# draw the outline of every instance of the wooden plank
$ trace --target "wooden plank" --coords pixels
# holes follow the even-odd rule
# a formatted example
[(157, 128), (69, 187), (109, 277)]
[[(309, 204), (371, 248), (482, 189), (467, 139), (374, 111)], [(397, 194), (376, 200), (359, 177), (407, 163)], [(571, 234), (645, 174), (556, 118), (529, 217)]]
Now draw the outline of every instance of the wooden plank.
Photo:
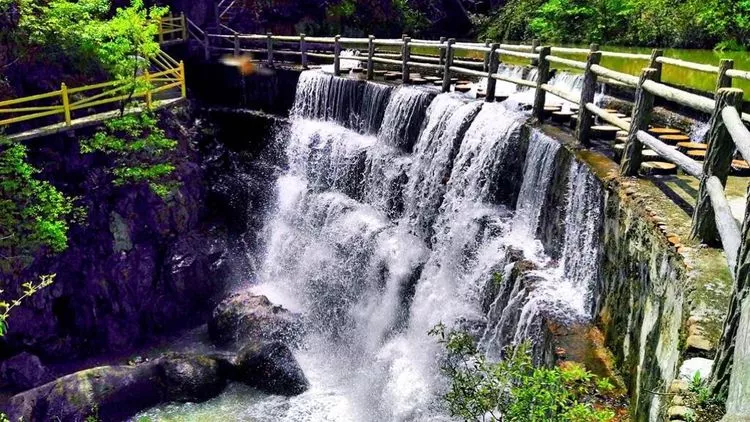
[(666, 64), (703, 72), (717, 74), (719, 70), (719, 68), (715, 66), (708, 65), (695, 63), (667, 57), (662, 56), (655, 59), (662, 64)]
[(551, 62), (561, 64), (570, 67), (578, 69), (585, 70), (587, 63), (578, 61), (567, 59), (560, 57), (551, 55), (546, 57), (547, 60)]
[(715, 106), (715, 101), (711, 99), (670, 87), (666, 85), (652, 81), (646, 81), (643, 85), (644, 89), (653, 94), (674, 102), (687, 106), (706, 113), (712, 113)]
[(592, 66), (592, 71), (599, 75), (622, 83), (628, 86), (633, 87), (638, 87), (639, 77), (608, 69), (597, 64)]
[(628, 131), (630, 130), (630, 123), (621, 118), (616, 117), (612, 114), (605, 111), (599, 107), (592, 103), (586, 103), (586, 109), (608, 123), (609, 123), (623, 130)]
[[(378, 63), (391, 64), (398, 65), (402, 64), (400, 60), (395, 60), (376, 57), (372, 57), (372, 61)], [(334, 56), (330, 55), (315, 55), (311, 53), (308, 53), (308, 55), (320, 57), (327, 57), (331, 58)]]
[(735, 69), (731, 69), (727, 70), (726, 75), (733, 78), (737, 78), (741, 79), (750, 80), (750, 71), (747, 71)]
[(462, 74), (470, 75), (474, 76), (483, 77), (487, 76), (486, 72), (470, 69), (468, 69), (460, 67), (452, 66), (451, 71)]
[(705, 185), (709, 195), (715, 222), (728, 263), (730, 273), (734, 274), (737, 262), (737, 258), (741, 242), (741, 230), (739, 225), (733, 215), (724, 192), (724, 187), (719, 179), (714, 176), (707, 178)]
[(566, 100), (571, 102), (578, 105), (580, 98), (572, 93), (551, 85), (547, 84), (542, 84), (541, 88), (549, 93)]
[(643, 130), (639, 130), (637, 133), (637, 137), (640, 142), (657, 152), (660, 156), (677, 165), (687, 173), (697, 178), (701, 178), (703, 174), (700, 164), (662, 142), (657, 139)]
[(722, 111), (722, 116), (727, 129), (731, 135), (734, 143), (742, 156), (746, 161), (750, 162), (750, 132), (743, 123), (737, 110), (735, 107), (724, 107)]
[(509, 77), (504, 76), (496, 74), (491, 74), (491, 78), (515, 84), (532, 88), (536, 88), (537, 85), (536, 82), (527, 80)]
[(515, 51), (504, 49), (499, 49), (496, 53), (502, 56), (502, 55), (506, 55), (514, 57), (530, 59), (538, 58), (538, 54), (532, 53), (527, 53)]

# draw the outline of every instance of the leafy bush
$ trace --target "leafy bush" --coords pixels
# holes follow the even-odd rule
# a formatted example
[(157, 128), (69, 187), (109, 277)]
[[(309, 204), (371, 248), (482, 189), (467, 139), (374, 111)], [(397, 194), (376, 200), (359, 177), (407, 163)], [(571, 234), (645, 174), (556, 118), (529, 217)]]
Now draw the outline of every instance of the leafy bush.
[(28, 163), (26, 146), (12, 143), (0, 150), (0, 269), (6, 269), (13, 264), (24, 260), (28, 261), (33, 253), (42, 247), (46, 247), (53, 252), (60, 252), (67, 247), (68, 218), (72, 215), (74, 208), (72, 199), (67, 197), (46, 181), (38, 180), (35, 176), (40, 171)]
[(115, 186), (143, 182), (148, 183), (154, 193), (163, 198), (167, 197), (179, 184), (169, 178), (175, 169), (171, 153), (177, 148), (177, 141), (168, 138), (163, 130), (157, 126), (157, 117), (151, 112), (127, 115), (105, 122), (104, 128), (96, 133), (90, 138), (81, 141), (81, 153), (101, 152), (113, 157), (115, 165), (112, 171)]
[[(23, 300), (27, 299), (40, 290), (52, 284), (56, 275), (52, 273), (52, 275), (42, 275), (37, 283), (29, 282), (24, 283), (21, 285), (22, 291), (22, 295), (17, 299), (12, 300), (10, 303), (2, 300), (0, 300), (0, 337), (3, 337), (7, 331), (8, 324), (8, 320), (11, 310), (21, 304)], [(1, 289), (0, 289), (0, 295), (5, 292)], [(0, 422), (2, 422), (2, 418), (0, 416)]]
[(488, 362), (478, 349), (472, 337), (466, 333), (454, 331), (446, 332), (445, 325), (439, 324), (430, 331), (445, 347), (447, 354), (442, 369), (452, 383), (445, 397), (450, 415), (472, 422), (478, 420), (540, 422), (544, 421), (575, 422), (589, 422), (611, 421), (616, 413), (602, 404), (607, 395), (615, 388), (608, 380), (600, 379), (586, 370), (582, 365), (570, 362), (554, 368), (537, 367), (533, 364), (529, 344), (525, 343), (505, 350), (505, 358), (498, 363)]

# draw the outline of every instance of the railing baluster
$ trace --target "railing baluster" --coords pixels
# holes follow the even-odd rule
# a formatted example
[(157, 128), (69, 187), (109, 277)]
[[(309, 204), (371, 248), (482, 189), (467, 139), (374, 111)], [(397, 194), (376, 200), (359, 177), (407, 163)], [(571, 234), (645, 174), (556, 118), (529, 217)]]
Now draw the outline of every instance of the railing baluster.
[[(531, 52), (532, 54), (536, 53), (536, 49), (540, 46), (540, 40), (538, 39), (533, 39), (532, 42), (532, 47)], [(531, 60), (531, 65), (534, 66), (538, 66), (539, 62), (540, 61), (536, 58), (532, 59)]]
[(544, 116), (544, 110), (546, 98), (546, 93), (542, 86), (542, 85), (547, 83), (549, 79), (549, 74), (550, 62), (545, 58), (551, 53), (551, 47), (545, 46), (540, 49), (538, 61), (538, 78), (535, 96), (533, 111), (534, 116), (541, 121)]
[(308, 67), (307, 45), (306, 44), (306, 34), (302, 33), (301, 35), (300, 33), (300, 44), (301, 64), (302, 68), (307, 69)]
[(188, 38), (188, 31), (186, 17), (184, 12), (181, 12), (180, 17), (181, 26), (182, 32), (182, 40), (187, 42)]
[(210, 45), (209, 36), (208, 32), (204, 32), (204, 57), (206, 61), (210, 61)]
[(71, 113), (66, 83), (61, 83), (61, 95), (63, 107), (64, 115), (65, 122), (67, 126), (71, 126)]
[(496, 84), (497, 80), (492, 76), (497, 73), (499, 65), (499, 58), (497, 52), (498, 47), (499, 49), (499, 43), (492, 43), (490, 48), (489, 57), (487, 83), (485, 102), (495, 102)]
[(649, 66), (649, 68), (657, 69), (653, 80), (657, 82), (661, 82), (662, 78), (662, 72), (663, 66), (661, 62), (657, 61), (658, 58), (663, 56), (663, 50), (659, 49), (653, 49), (651, 55)]
[[(483, 70), (483, 71), (487, 72), (489, 71), (490, 63), (490, 53), (489, 51), (484, 53)], [(492, 44), (491, 40), (487, 39), (484, 44), (485, 48), (490, 48), (491, 44)]]
[(444, 65), (445, 58), (445, 54), (446, 50), (443, 47), (447, 39), (446, 37), (440, 37), (440, 46), (438, 50), (439, 50), (439, 65)]
[(368, 38), (368, 50), (367, 73), (367, 80), (374, 80), (374, 64), (373, 59), (375, 51), (375, 43), (374, 45), (375, 36), (371, 34)]
[(587, 59), (583, 85), (578, 113), (578, 122), (576, 130), (576, 137), (579, 144), (588, 146), (591, 127), (594, 120), (594, 115), (585, 107), (589, 103), (593, 103), (596, 94), (597, 74), (592, 71), (591, 66), (600, 64), (601, 58), (601, 53), (597, 44), (590, 45), (590, 52)]
[(410, 71), (409, 67), (408, 62), (410, 58), (410, 37), (406, 36), (402, 40), (402, 83), (407, 84), (410, 79)]
[(151, 85), (150, 74), (148, 69), (145, 69), (144, 74), (144, 80), (146, 84), (146, 106), (148, 110), (152, 110), (152, 92)]
[(728, 88), (732, 87), (732, 78), (726, 75), (727, 70), (733, 69), (734, 65), (734, 61), (730, 59), (721, 59), (718, 74), (716, 88), (716, 92), (723, 88)]
[(234, 56), (237, 57), (240, 55), (240, 43), (239, 34), (235, 33), (234, 36), (233, 42), (234, 46)]
[(621, 165), (621, 174), (625, 176), (634, 176), (638, 174), (642, 159), (642, 145), (637, 137), (637, 133), (641, 130), (647, 130), (651, 117), (651, 113), (654, 102), (654, 96), (643, 88), (643, 85), (646, 81), (651, 80), (656, 76), (657, 70), (652, 68), (646, 68), (642, 70), (635, 98), (630, 129), (623, 153)]
[(447, 40), (446, 54), (443, 73), (443, 77), (442, 92), (449, 92), (450, 90), (451, 74), (450, 70), (453, 60), (454, 51), (453, 50), (453, 44), (455, 43), (455, 39), (452, 38)]
[(711, 204), (706, 184), (709, 177), (716, 176), (724, 187), (730, 170), (735, 149), (735, 145), (727, 129), (722, 116), (722, 110), (727, 106), (736, 108), (740, 111), (742, 103), (743, 91), (739, 89), (721, 88), (716, 94), (716, 105), (710, 120), (710, 128), (708, 134), (706, 155), (703, 164), (703, 177), (701, 181), (697, 199), (693, 214), (691, 236), (696, 239), (713, 246), (717, 246), (721, 244), (715, 221), (713, 208)]
[(341, 47), (340, 40), (341, 36), (337, 34), (334, 38), (334, 64), (333, 62), (334, 70), (334, 75), (339, 77), (340, 73), (340, 59)]
[(184, 61), (181, 60), (179, 63), (179, 69), (181, 81), (181, 98), (187, 98), (186, 85), (185, 68)]
[(273, 38), (271, 37), (273, 36), (271, 32), (267, 32), (267, 64), (270, 68), (274, 66)]

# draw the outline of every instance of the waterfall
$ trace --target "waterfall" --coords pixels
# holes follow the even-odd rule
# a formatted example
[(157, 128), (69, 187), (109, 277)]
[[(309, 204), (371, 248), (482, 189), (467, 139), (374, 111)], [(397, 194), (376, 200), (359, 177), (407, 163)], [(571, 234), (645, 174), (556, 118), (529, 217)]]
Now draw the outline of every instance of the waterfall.
[[(267, 240), (260, 271), (250, 288), (304, 316), (305, 339), (295, 355), (311, 383), (310, 391), (288, 399), (232, 389), (214, 403), (217, 413), (231, 419), (310, 421), (450, 421), (441, 398), (447, 383), (438, 366), (443, 347), (426, 333), (439, 322), (472, 333), (490, 358), (496, 358), (503, 346), (528, 339), (539, 340), (545, 330), (544, 321), (551, 316), (557, 320), (587, 318), (595, 293), (599, 250), (597, 225), (601, 218), (601, 189), (582, 165), (571, 165), (566, 217), (565, 256), (558, 263), (547, 257), (535, 234), (561, 149), (556, 141), (523, 126), (529, 116), (509, 103), (483, 103), (455, 94), (434, 95), (431, 91), (406, 87), (392, 89), (355, 81), (336, 81), (317, 70), (302, 72), (290, 126), (280, 137), (285, 141), (288, 167), (277, 180), (275, 210), (268, 215), (264, 231)], [(515, 270), (522, 261), (526, 270)]]

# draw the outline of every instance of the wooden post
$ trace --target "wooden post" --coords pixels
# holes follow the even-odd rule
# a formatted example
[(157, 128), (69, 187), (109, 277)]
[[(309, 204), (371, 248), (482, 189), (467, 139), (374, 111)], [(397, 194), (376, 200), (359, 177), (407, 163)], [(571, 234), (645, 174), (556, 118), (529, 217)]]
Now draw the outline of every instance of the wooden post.
[(657, 61), (657, 57), (658, 58), (663, 56), (663, 50), (659, 49), (653, 49), (651, 55), (649, 66), (649, 68), (656, 69), (656, 73), (653, 80), (659, 83), (662, 79), (662, 70), (663, 68), (662, 63)]
[(164, 35), (163, 22), (163, 18), (160, 18), (158, 22), (158, 36), (159, 42), (160, 44), (164, 42)]
[(267, 32), (267, 65), (271, 68), (274, 64), (273, 40), (272, 36), (273, 36), (271, 32)]
[(181, 60), (179, 64), (179, 69), (181, 77), (181, 98), (186, 98), (186, 84), (185, 69), (184, 62)]
[(207, 30), (204, 34), (204, 57), (206, 61), (210, 61), (210, 44), (208, 31)]
[(732, 78), (726, 75), (727, 70), (733, 69), (734, 65), (734, 61), (730, 59), (721, 59), (719, 69), (716, 87), (716, 92), (723, 88), (728, 88), (732, 86)]
[(445, 54), (446, 50), (443, 47), (447, 40), (447, 38), (445, 37), (440, 37), (439, 58), (439, 65), (444, 65), (445, 58)]
[(334, 70), (334, 76), (340, 76), (340, 58), (341, 48), (340, 39), (340, 35), (336, 35), (334, 38), (334, 64), (333, 62)]
[[(484, 53), (483, 70), (483, 71), (487, 72), (489, 71), (490, 63), (490, 53), (489, 51)], [(484, 44), (485, 48), (490, 48), (492, 44), (491, 40), (487, 39)]]
[(443, 77), (442, 92), (449, 92), (450, 90), (451, 74), (450, 69), (452, 65), (454, 52), (452, 47), (455, 42), (455, 38), (451, 38), (447, 40), (446, 54), (443, 73)]
[(301, 66), (305, 69), (309, 68), (308, 67), (307, 45), (306, 44), (306, 34), (302, 33), (301, 35), (300, 33), (300, 46), (301, 62)]
[(188, 39), (188, 32), (186, 16), (185, 16), (184, 12), (181, 12), (180, 17), (181, 26), (182, 32), (182, 37), (183, 41), (187, 41)]
[(578, 121), (576, 131), (576, 137), (579, 144), (584, 145), (589, 145), (589, 139), (591, 127), (594, 121), (594, 117), (592, 113), (586, 109), (586, 105), (594, 101), (596, 92), (597, 74), (592, 71), (591, 67), (600, 63), (602, 55), (597, 44), (590, 45), (590, 53), (588, 54), (581, 97), (579, 105), (578, 116)]
[[(540, 46), (540, 41), (537, 39), (533, 39), (532, 42), (532, 47), (531, 52), (532, 54), (536, 53), (536, 49)], [(532, 59), (531, 60), (531, 65), (536, 66), (538, 66), (539, 62), (540, 61), (536, 58)]]
[(551, 49), (548, 45), (541, 48), (539, 53), (538, 64), (538, 77), (533, 110), (533, 114), (539, 121), (543, 120), (544, 110), (546, 99), (546, 92), (542, 89), (542, 85), (547, 83), (549, 79), (549, 73), (550, 63), (546, 60), (546, 56), (550, 55)]
[(402, 83), (407, 84), (410, 79), (410, 71), (408, 63), (410, 59), (410, 37), (405, 36), (402, 41)]
[(713, 208), (711, 203), (706, 184), (708, 178), (715, 175), (721, 182), (722, 186), (725, 186), (730, 169), (735, 149), (735, 145), (725, 126), (721, 111), (726, 107), (733, 107), (741, 111), (743, 91), (739, 89), (721, 88), (716, 94), (716, 106), (711, 116), (708, 136), (706, 157), (703, 163), (703, 177), (701, 181), (697, 199), (693, 214), (691, 236), (696, 239), (711, 246), (719, 246), (721, 243), (715, 221)]
[(638, 87), (636, 91), (635, 102), (633, 109), (630, 129), (624, 148), (621, 164), (621, 174), (625, 176), (634, 176), (638, 174), (642, 159), (642, 144), (637, 138), (638, 131), (647, 129), (651, 118), (651, 113), (654, 101), (654, 96), (644, 89), (643, 85), (646, 81), (651, 80), (656, 76), (657, 70), (652, 68), (644, 68), (641, 73)]
[(71, 113), (68, 94), (67, 88), (65, 83), (61, 83), (61, 93), (65, 122), (67, 126), (71, 126)]
[[(220, 17), (220, 13), (217, 1), (214, 1), (213, 4), (214, 15), (215, 19), (215, 23), (216, 29), (218, 34), (222, 34), (221, 21)], [(206, 28), (206, 32), (208, 32), (208, 28)]]
[(147, 109), (151, 110), (152, 108), (152, 90), (150, 78), (150, 74), (148, 70), (149, 69), (145, 69), (144, 74), (144, 79), (146, 83), (146, 105)]
[(373, 59), (375, 51), (375, 43), (374, 45), (375, 35), (369, 35), (368, 40), (368, 50), (367, 73), (367, 80), (374, 80), (374, 64)]
[(499, 49), (499, 43), (493, 43), (490, 47), (488, 69), (488, 76), (485, 100), (487, 102), (494, 102), (495, 99), (496, 85), (497, 80), (493, 76), (497, 73), (499, 65), (499, 58), (497, 53), (497, 49)]
[(234, 56), (234, 57), (238, 57), (240, 54), (240, 43), (239, 34), (235, 32), (233, 41), (234, 47), (234, 52), (233, 50)]

